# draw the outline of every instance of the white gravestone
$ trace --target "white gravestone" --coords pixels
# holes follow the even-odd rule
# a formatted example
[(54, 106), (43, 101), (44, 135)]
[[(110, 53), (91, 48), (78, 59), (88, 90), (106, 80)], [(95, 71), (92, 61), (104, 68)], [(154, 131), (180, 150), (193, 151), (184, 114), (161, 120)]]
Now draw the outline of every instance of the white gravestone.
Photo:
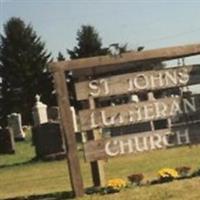
[(131, 94), (131, 102), (133, 102), (138, 103), (139, 101), (139, 99), (137, 95), (133, 94), (132, 96)]
[(41, 102), (40, 101), (40, 96), (38, 95), (36, 95), (36, 103), (32, 110), (33, 112), (34, 127), (35, 126), (39, 126), (40, 124), (47, 123), (48, 121), (47, 109), (47, 105), (46, 105)]
[(17, 113), (13, 113), (9, 115), (8, 116), (8, 126), (12, 129), (14, 136), (15, 139), (20, 140), (26, 139), (25, 138), (25, 134), (23, 130), (22, 125), (21, 114)]

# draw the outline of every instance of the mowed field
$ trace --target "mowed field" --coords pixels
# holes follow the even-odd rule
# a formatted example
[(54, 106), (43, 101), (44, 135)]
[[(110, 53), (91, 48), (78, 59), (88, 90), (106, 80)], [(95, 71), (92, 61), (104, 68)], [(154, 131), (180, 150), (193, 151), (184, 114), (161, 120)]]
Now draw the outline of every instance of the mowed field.
[[(0, 156), (0, 199), (3, 199), (17, 197), (25, 197), (33, 195), (38, 195), (60, 193), (71, 190), (66, 160), (49, 162), (36, 161), (32, 160), (35, 156), (34, 149), (29, 138), (27, 141), (18, 143), (16, 145), (16, 154), (12, 155)], [(159, 169), (167, 167), (173, 168), (183, 166), (190, 166), (193, 172), (194, 171), (200, 168), (200, 146), (194, 146), (190, 147), (183, 147), (165, 150), (161, 150), (145, 153), (121, 157), (110, 160), (106, 162), (105, 167), (106, 176), (107, 180), (114, 178), (121, 178), (126, 179), (127, 176), (134, 173), (144, 173), (145, 178), (144, 181), (151, 180), (157, 178), (157, 173)], [(95, 194), (91, 195), (86, 195), (82, 199), (113, 199), (125, 200), (129, 199), (138, 200), (163, 200), (170, 199), (185, 200), (196, 200), (200, 199), (200, 178), (196, 177), (190, 179), (178, 180), (168, 183), (157, 185), (153, 185), (138, 187), (133, 187), (125, 189), (119, 193), (106, 195)], [(93, 186), (92, 185), (90, 170), (90, 165), (83, 160), (82, 152), (79, 152), (81, 165), (85, 188)], [(56, 199), (64, 199), (60, 197)]]

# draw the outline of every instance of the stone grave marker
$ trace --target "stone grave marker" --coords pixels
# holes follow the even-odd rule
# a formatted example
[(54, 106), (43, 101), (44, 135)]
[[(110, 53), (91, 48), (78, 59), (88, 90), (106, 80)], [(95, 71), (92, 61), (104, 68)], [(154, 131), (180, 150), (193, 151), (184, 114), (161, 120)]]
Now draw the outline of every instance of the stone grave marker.
[(25, 134), (23, 130), (22, 125), (21, 114), (17, 113), (13, 113), (9, 115), (8, 116), (8, 124), (9, 128), (13, 129), (12, 130), (14, 135), (14, 139), (17, 140), (24, 140), (25, 138)]
[(56, 106), (51, 107), (47, 108), (48, 120), (49, 121), (58, 121), (59, 119), (59, 108)]
[(36, 95), (36, 101), (35, 105), (32, 110), (33, 112), (34, 127), (35, 126), (37, 126), (44, 123), (48, 122), (47, 111), (47, 105), (43, 104), (40, 100), (40, 96), (38, 95)]
[(15, 145), (13, 133), (11, 129), (9, 128), (3, 128), (5, 129), (0, 129), (0, 154), (11, 154), (15, 153)]
[(60, 129), (59, 123), (57, 122), (49, 122), (47, 123), (42, 124), (39, 126), (33, 127), (32, 131), (33, 137), (33, 142), (35, 147), (36, 155), (38, 158), (43, 159), (55, 159), (60, 158), (65, 156), (65, 148), (63, 140)]

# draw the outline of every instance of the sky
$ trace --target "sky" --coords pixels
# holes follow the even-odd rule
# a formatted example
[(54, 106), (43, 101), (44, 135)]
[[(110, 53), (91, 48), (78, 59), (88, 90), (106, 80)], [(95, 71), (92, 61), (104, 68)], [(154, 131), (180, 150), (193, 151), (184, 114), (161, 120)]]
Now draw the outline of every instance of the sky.
[(198, 0), (112, 0), (0, 0), (1, 4), (0, 17), (0, 32), (3, 33), (3, 26), (11, 16), (19, 17), (24, 20), (26, 24), (31, 24), (36, 32), (46, 44), (47, 50), (51, 52), (55, 58), (60, 50), (66, 56), (67, 54), (66, 49), (72, 49), (76, 44), (76, 32), (83, 25), (91, 25), (95, 27), (102, 39), (103, 46), (107, 46), (112, 43), (128, 44), (128, 49), (135, 49), (139, 46), (145, 46), (145, 49), (149, 49), (163, 47), (187, 44), (200, 42), (200, 1)]
[[(31, 24), (36, 32), (46, 44), (46, 49), (51, 53), (55, 60), (60, 50), (65, 57), (69, 58), (66, 49), (72, 49), (77, 44), (76, 37), (77, 30), (83, 25), (91, 25), (95, 27), (99, 34), (102, 40), (103, 46), (107, 47), (110, 43), (128, 44), (128, 49), (131, 50), (137, 49), (138, 46), (144, 46), (146, 50), (150, 49), (187, 44), (200, 43), (200, 0), (0, 0), (0, 33), (3, 34), (3, 25), (8, 21), (10, 17), (20, 17), (27, 24)], [(194, 57), (190, 57), (185, 60), (185, 64), (193, 64), (200, 63), (200, 55)], [(193, 92), (200, 92), (200, 84), (192, 87)], [(174, 66), (176, 61), (166, 63), (169, 66)]]
[[(3, 34), (3, 25), (8, 21), (10, 17), (20, 17), (27, 24), (31, 24), (36, 32), (46, 44), (46, 49), (51, 53), (55, 60), (60, 50), (65, 57), (69, 58), (66, 49), (72, 49), (77, 44), (76, 37), (77, 30), (83, 25), (90, 25), (94, 26), (102, 40), (103, 46), (108, 47), (110, 43), (128, 44), (128, 50), (135, 50), (139, 46), (144, 46), (146, 50), (150, 49), (196, 43), (200, 43), (200, 0), (0, 0), (0, 33)], [(190, 57), (185, 60), (185, 64), (200, 63), (200, 56)], [(200, 85), (194, 86), (194, 91), (200, 91)], [(169, 66), (174, 64), (177, 61), (172, 61), (171, 63), (167, 63)]]

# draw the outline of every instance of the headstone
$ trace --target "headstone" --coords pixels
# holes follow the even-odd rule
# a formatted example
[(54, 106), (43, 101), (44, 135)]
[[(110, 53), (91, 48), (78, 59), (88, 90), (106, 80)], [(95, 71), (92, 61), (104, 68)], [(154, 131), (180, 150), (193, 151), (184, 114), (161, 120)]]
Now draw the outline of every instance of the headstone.
[(137, 95), (133, 94), (132, 96), (131, 94), (131, 102), (135, 102), (135, 103), (139, 102), (139, 99)]
[(34, 107), (33, 108), (33, 114), (34, 126), (37, 126), (44, 123), (48, 122), (47, 111), (47, 106), (40, 101), (40, 96), (38, 95), (36, 95), (36, 103)]
[(75, 132), (79, 132), (80, 130), (78, 126), (77, 119), (74, 107), (72, 106), (71, 105), (70, 109), (72, 113), (73, 125), (74, 130)]
[(15, 140), (24, 140), (25, 138), (25, 134), (23, 130), (22, 125), (21, 114), (17, 113), (13, 113), (9, 115), (8, 116), (8, 124), (9, 128), (11, 128), (13, 132)]
[(33, 132), (33, 143), (35, 147), (36, 155), (37, 157), (41, 159), (45, 159), (52, 156), (56, 157), (60, 157), (60, 155), (65, 155), (65, 148), (64, 141), (61, 134), (60, 127), (58, 122), (48, 122), (50, 123), (45, 123), (40, 125), (40, 126), (33, 127), (32, 134)]
[(50, 121), (59, 121), (59, 108), (56, 106), (51, 107), (47, 108), (48, 120), (48, 121), (52, 122)]
[(13, 133), (11, 129), (9, 128), (3, 128), (5, 129), (0, 129), (0, 154), (11, 154), (15, 153), (15, 145)]

